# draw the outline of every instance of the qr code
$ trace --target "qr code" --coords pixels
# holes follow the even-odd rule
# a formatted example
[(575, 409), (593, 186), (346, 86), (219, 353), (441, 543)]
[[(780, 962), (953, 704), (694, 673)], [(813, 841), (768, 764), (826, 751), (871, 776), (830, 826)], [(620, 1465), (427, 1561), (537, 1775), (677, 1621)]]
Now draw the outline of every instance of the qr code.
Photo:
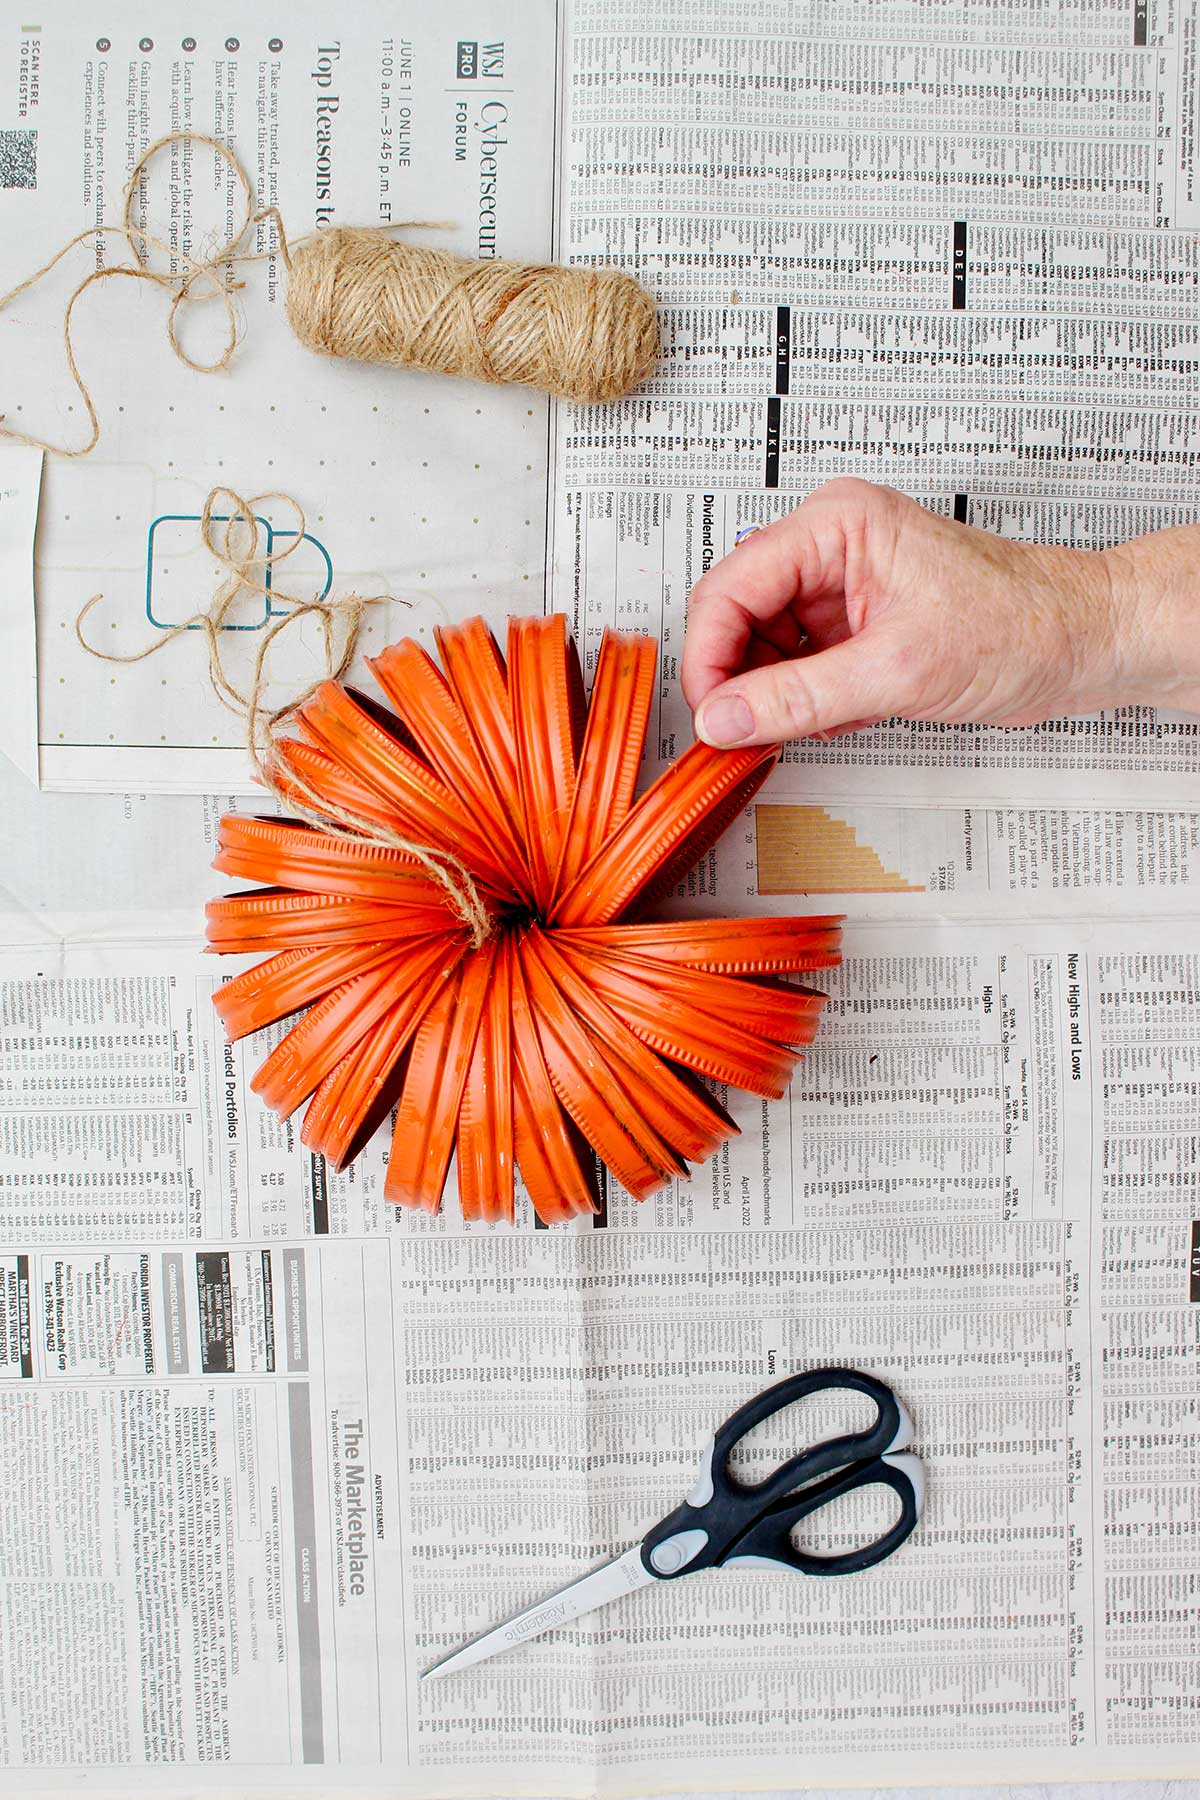
[(37, 128), (23, 129), (0, 129), (0, 189), (35, 189), (37, 185)]

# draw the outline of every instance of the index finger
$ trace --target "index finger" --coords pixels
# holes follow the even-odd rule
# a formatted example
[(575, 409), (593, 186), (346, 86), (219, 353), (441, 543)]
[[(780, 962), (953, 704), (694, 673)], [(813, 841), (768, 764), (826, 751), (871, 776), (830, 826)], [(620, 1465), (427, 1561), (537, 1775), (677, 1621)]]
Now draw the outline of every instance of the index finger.
[(693, 712), (711, 691), (745, 668), (750, 640), (799, 599), (817, 597), (842, 577), (844, 557), (829, 558), (819, 554), (813, 527), (823, 510), (810, 499), (790, 514), (747, 537), (699, 580), (689, 598), (681, 680), (685, 697)]

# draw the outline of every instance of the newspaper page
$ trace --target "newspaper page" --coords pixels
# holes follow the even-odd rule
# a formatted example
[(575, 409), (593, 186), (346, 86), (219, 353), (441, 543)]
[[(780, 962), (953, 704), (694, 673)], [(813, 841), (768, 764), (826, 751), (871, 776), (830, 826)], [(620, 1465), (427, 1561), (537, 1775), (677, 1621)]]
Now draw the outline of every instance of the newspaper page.
[[(107, 279), (85, 294), (72, 314), (72, 345), (102, 431), (90, 456), (47, 459), (37, 547), (37, 713), (0, 721), (0, 748), (48, 787), (213, 792), (245, 779), (244, 725), (214, 694), (200, 633), (169, 633), (211, 603), (226, 574), (201, 543), (200, 520), (211, 489), (218, 528), (242, 497), (259, 523), (259, 551), (281, 557), (266, 578), (271, 595), (242, 595), (221, 646), (234, 685), (248, 687), (260, 638), (285, 610), (280, 596), (384, 596), (365, 617), (362, 655), (441, 618), (483, 613), (498, 627), (509, 612), (543, 609), (548, 403), (545, 396), (318, 357), (300, 345), (286, 318), (287, 280), (278, 230), (263, 219), (246, 240), (255, 260), (231, 268), (239, 343), (221, 374), (198, 374), (173, 355), (167, 334), (170, 297), (141, 282)], [(14, 11), (0, 25), (0, 292), (21, 282), (81, 230), (90, 233), (51, 274), (0, 312), (6, 424), (70, 450), (87, 443), (88, 417), (63, 355), (63, 313), (74, 286), (92, 270), (134, 260), (119, 238), (100, 233), (120, 220), (129, 173), (148, 147), (170, 132), (203, 134), (227, 144), (251, 179), (256, 207), (276, 207), (290, 241), (334, 225), (394, 225), (401, 236), (470, 256), (545, 259), (551, 246), (557, 21), (552, 0), (465, 0), (449, 10), (360, 3), (337, 18), (311, 0), (289, 5), (286, 20), (237, 26), (210, 5), (116, 3), (98, 21), (86, 6), (61, 7), (36, 30), (21, 30)], [(240, 226), (246, 207), (233, 169), (203, 145), (177, 142), (157, 155), (139, 188), (136, 216), (172, 248), (150, 252), (149, 268), (180, 270), (182, 255), (211, 256)], [(311, 617), (272, 643), (273, 694), (292, 695), (322, 668), (320, 622)], [(198, 364), (216, 360), (225, 346), (223, 306), (184, 306), (177, 320), (182, 350)], [(97, 659), (75, 636), (80, 609), (99, 593), (82, 629), (88, 645), (127, 659), (158, 643), (158, 654), (117, 665)], [(25, 587), (4, 597), (30, 644), (35, 622)], [(435, 222), (423, 232), (400, 231), (412, 219)]]
[[(689, 586), (732, 547), (738, 530), (776, 518), (822, 482), (845, 473), (891, 484), (945, 514), (1009, 537), (1097, 548), (1195, 517), (1200, 506), (1200, 255), (1195, 126), (1196, 9), (1191, 0), (1082, 6), (860, 5), (669, 1), (650, 12), (625, 0), (582, 0), (573, 8), (561, 181), (561, 254), (586, 266), (618, 260), (660, 301), (663, 355), (647, 387), (609, 409), (559, 409), (556, 435), (555, 594), (592, 647), (607, 623), (657, 628), (665, 648), (658, 751), (665, 760), (689, 737), (689, 715), (676, 678)], [(889, 721), (833, 741), (790, 744), (772, 791), (781, 800), (1186, 807), (1196, 804), (1200, 726), (1190, 717), (1137, 707), (1020, 730)]]
[[(380, 1199), (387, 1132), (347, 1176), (328, 1176), (247, 1089), (264, 1044), (225, 1046), (209, 1000), (224, 970), (172, 944), (9, 951), (0, 962), (4, 1479), (2, 1753), (34, 1782), (84, 1763), (130, 1782), (170, 1766), (190, 1780), (378, 1782), (411, 1793), (644, 1791), (648, 1787), (989, 1777), (1195, 1772), (1198, 1266), (1194, 1129), (1200, 1086), (1200, 927), (1075, 923), (1017, 928), (966, 924), (853, 927), (819, 1036), (784, 1103), (727, 1097), (743, 1132), (715, 1162), (642, 1207), (612, 1187), (590, 1229), (540, 1231), (524, 1207), (511, 1233), (461, 1225), (452, 1197), (434, 1221), (394, 1214)], [(883, 1375), (912, 1407), (930, 1488), (922, 1529), (888, 1565), (838, 1581), (725, 1570), (651, 1590), (426, 1689), (417, 1675), (451, 1648), (632, 1541), (685, 1491), (700, 1442), (735, 1405), (787, 1370), (841, 1360)]]

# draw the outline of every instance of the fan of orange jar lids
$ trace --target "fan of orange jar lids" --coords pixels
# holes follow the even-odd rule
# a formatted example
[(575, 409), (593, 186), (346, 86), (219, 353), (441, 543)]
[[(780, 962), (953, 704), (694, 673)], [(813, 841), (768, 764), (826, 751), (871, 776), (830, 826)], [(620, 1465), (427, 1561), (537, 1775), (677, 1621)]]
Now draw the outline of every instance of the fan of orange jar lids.
[(336, 836), (285, 819), (224, 817), (215, 868), (263, 886), (209, 903), (206, 936), (215, 952), (268, 954), (213, 997), (231, 1040), (299, 1015), (256, 1072), (252, 1087), (284, 1119), (308, 1102), (301, 1139), (338, 1169), (354, 1158), (395, 1108), (385, 1195), (401, 1205), (437, 1211), (455, 1155), (461, 1209), (467, 1219), (512, 1220), (516, 1169), (540, 1218), (549, 1224), (597, 1210), (597, 1157), (629, 1192), (642, 1199), (712, 1155), (737, 1128), (702, 1080), (781, 1098), (801, 1049), (813, 1037), (825, 995), (781, 978), (839, 962), (839, 919), (820, 917), (662, 921), (646, 917), (743, 809), (771, 769), (775, 752), (691, 747), (639, 797), (634, 794), (655, 690), (655, 644), (646, 636), (604, 632), (589, 703), (563, 616), (510, 620), (506, 659), (480, 618), (436, 632), (442, 668), (413, 640), (392, 645), (368, 663), (392, 710), (347, 687), (327, 682), (297, 715), (300, 736), (280, 743), (278, 773), (370, 825), (385, 826), (468, 870), (493, 927), (477, 947), (440, 885), (416, 857), (377, 841)]

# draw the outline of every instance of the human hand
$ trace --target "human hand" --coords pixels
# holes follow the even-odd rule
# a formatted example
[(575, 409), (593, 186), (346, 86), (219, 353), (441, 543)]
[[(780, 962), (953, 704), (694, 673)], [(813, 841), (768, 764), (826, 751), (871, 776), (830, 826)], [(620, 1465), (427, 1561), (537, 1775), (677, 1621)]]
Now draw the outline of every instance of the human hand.
[(1108, 554), (1016, 543), (931, 513), (895, 490), (841, 478), (818, 490), (789, 515), (748, 538), (701, 579), (690, 596), (681, 681), (701, 739), (715, 745), (752, 744), (853, 729), (891, 716), (1014, 726), (1132, 701), (1164, 675), (1144, 652), (1149, 621), (1133, 617)]

